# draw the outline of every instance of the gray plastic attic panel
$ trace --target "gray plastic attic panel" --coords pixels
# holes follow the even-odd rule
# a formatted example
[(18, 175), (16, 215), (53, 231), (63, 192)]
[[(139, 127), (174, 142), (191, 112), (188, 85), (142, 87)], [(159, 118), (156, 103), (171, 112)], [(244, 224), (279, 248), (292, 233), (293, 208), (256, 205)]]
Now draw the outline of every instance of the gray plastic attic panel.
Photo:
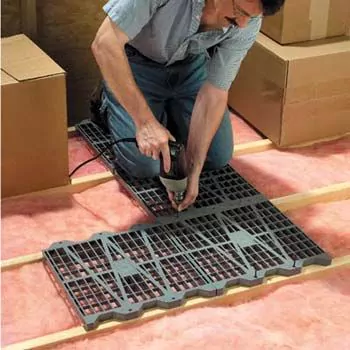
[[(190, 211), (197, 209), (202, 209), (207, 207), (228, 206), (232, 207), (245, 205), (267, 200), (261, 194), (231, 167), (228, 164), (226, 167), (216, 170), (203, 171), (200, 178), (199, 190), (199, 194), (197, 199)], [(133, 177), (128, 174), (119, 166), (114, 162), (112, 153), (108, 151), (104, 157), (105, 164), (123, 180), (125, 186), (129, 189), (130, 193), (134, 196), (156, 217), (173, 216), (178, 213), (171, 206), (166, 191), (158, 178), (144, 179), (138, 179)], [(82, 135), (93, 149), (98, 152), (106, 148), (112, 142), (109, 135), (104, 133), (96, 124), (89, 120), (85, 120), (78, 124), (77, 128)]]
[(210, 297), (222, 294), (228, 286), (237, 285), (253, 286), (262, 282), (264, 276), (271, 274), (291, 275), (300, 272), (300, 267), (312, 264), (328, 265), (332, 259), (268, 201), (256, 204), (199, 215), (188, 214), (186, 218), (143, 227), (117, 234), (100, 232), (87, 241), (79, 242), (57, 242), (43, 252), (45, 261), (58, 282), (65, 291), (69, 301), (88, 330), (96, 327), (101, 321), (114, 319), (125, 320), (140, 316), (145, 309), (157, 307), (168, 308), (179, 306), (189, 297), (198, 295)]

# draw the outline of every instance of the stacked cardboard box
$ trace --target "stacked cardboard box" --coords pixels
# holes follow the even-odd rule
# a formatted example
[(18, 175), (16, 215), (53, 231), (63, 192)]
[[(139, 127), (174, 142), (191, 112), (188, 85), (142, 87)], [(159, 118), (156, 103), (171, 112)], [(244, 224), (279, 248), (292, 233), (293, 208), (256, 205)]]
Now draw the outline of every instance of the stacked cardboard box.
[[(264, 24), (256, 42), (242, 64), (240, 71), (229, 92), (229, 105), (276, 144), (280, 146), (294, 146), (340, 136), (350, 132), (350, 38), (345, 36), (350, 10), (350, 1), (338, 0), (319, 1), (311, 0), (287, 0), (284, 9), (278, 14), (270, 18), (264, 19)], [(309, 21), (301, 20), (307, 12)]]
[(286, 44), (327, 38), (337, 36), (341, 36), (346, 34), (349, 23), (350, 7), (350, 1), (346, 0), (287, 0), (283, 8), (280, 12), (273, 16), (265, 18), (262, 27), (262, 32), (279, 43)]
[(7, 197), (69, 184), (68, 169), (68, 147), (65, 72), (48, 56), (28, 38), (24, 35), (17, 35), (12, 37), (2, 39), (1, 96), (2, 100), (1, 131), (1, 193), (2, 197)]

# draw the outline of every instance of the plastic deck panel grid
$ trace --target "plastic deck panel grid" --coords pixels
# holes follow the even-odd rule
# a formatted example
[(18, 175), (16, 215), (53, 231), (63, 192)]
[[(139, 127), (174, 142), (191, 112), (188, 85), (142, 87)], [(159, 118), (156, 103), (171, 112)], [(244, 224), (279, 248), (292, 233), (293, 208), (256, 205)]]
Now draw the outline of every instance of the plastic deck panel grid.
[[(76, 128), (89, 144), (97, 153), (101, 152), (107, 148), (112, 142), (110, 135), (105, 133), (98, 125), (93, 122), (89, 120), (85, 120), (80, 123), (76, 125)], [(113, 152), (108, 148), (101, 157), (107, 166), (110, 170), (114, 170), (114, 166), (113, 161), (114, 157)]]
[(138, 317), (146, 308), (158, 307), (169, 308), (178, 306), (188, 297), (198, 295), (210, 297), (222, 294), (229, 285), (243, 285), (250, 286), (262, 283), (264, 276), (274, 274), (292, 275), (300, 272), (301, 267), (311, 264), (327, 265), (331, 263), (331, 258), (286, 217), (282, 214), (268, 201), (241, 208), (234, 208), (204, 215), (193, 216), (168, 223), (141, 227), (137, 229), (117, 234), (109, 233), (100, 233), (83, 242), (57, 242), (43, 252), (45, 261), (56, 279), (64, 289), (70, 302), (88, 330), (95, 328), (99, 322), (110, 319), (126, 320)]
[[(200, 209), (208, 207), (220, 205), (241, 206), (257, 202), (266, 200), (261, 194), (228, 165), (222, 169), (218, 170), (204, 171), (201, 175), (199, 189), (199, 194), (195, 203), (190, 210)], [(114, 162), (112, 152), (108, 151), (103, 158), (108, 167), (119, 175), (129, 189), (131, 193), (139, 199), (155, 217), (172, 216), (177, 213), (171, 206), (165, 189), (157, 178), (151, 179), (140, 179), (134, 178), (129, 175)], [(89, 120), (85, 120), (76, 126), (79, 131), (90, 145), (98, 152), (104, 149), (112, 142), (109, 135), (107, 135), (93, 122)]]

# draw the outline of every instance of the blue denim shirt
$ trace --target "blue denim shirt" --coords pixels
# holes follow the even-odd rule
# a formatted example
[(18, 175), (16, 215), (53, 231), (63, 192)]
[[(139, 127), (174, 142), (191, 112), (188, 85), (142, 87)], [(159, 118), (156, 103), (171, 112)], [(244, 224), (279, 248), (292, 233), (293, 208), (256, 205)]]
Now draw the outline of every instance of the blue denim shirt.
[[(228, 90), (237, 74), (242, 60), (255, 41), (261, 26), (262, 17), (251, 18), (246, 28), (239, 28), (234, 26), (205, 32), (198, 32), (202, 13), (206, 0), (109, 0), (103, 8), (106, 13), (126, 34), (129, 38), (129, 43), (145, 56), (157, 62), (168, 65), (185, 58), (189, 55), (205, 53), (208, 57), (208, 81), (221, 89)], [(207, 54), (210, 48), (211, 55)]]

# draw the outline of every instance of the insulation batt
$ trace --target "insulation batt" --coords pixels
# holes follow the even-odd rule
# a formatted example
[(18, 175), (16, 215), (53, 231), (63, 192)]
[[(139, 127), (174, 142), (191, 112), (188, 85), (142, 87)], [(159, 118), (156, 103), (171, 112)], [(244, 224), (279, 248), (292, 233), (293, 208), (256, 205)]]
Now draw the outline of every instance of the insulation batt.
[(51, 197), (44, 197), (16, 199), (6, 201), (2, 206), (2, 219), (1, 223), (2, 233), (2, 259), (7, 259), (15, 256), (33, 253), (45, 248), (51, 243), (57, 241), (74, 239), (78, 240), (86, 238), (93, 232), (97, 232), (103, 230), (112, 230), (111, 226), (94, 214), (85, 209), (77, 203), (71, 195), (56, 195)]
[(1, 223), (2, 233), (1, 239), (2, 245), (2, 259), (8, 259), (16, 256), (34, 253), (46, 248), (52, 243), (64, 240), (81, 240), (90, 238), (94, 233), (106, 231), (115, 232), (126, 230), (136, 224), (146, 222), (150, 220), (142, 209), (133, 202), (117, 181), (113, 180), (75, 195), (67, 194), (33, 198), (15, 199), (4, 202), (2, 206), (2, 219)]
[(151, 218), (147, 216), (145, 212), (137, 202), (133, 200), (120, 183), (114, 180), (87, 190), (82, 193), (73, 194), (74, 199), (77, 203), (88, 211), (93, 213), (102, 220), (112, 227), (117, 231), (127, 230), (136, 224), (147, 223), (151, 223)]
[(239, 144), (257, 141), (262, 139), (262, 137), (253, 129), (241, 118), (231, 113), (230, 118), (231, 116), (231, 121), (233, 129), (234, 142), (235, 144)]
[(30, 339), (41, 335), (48, 334), (61, 330), (67, 329), (77, 324), (69, 310), (63, 299), (56, 289), (47, 272), (41, 263), (36, 263), (2, 273), (2, 283), (1, 287), (2, 293), (2, 321), (1, 325), (2, 337), (2, 346), (23, 340)]
[(118, 350), (152, 350), (156, 349), (169, 350), (175, 349), (180, 350), (247, 350), (277, 349), (282, 350), (315, 350), (350, 349), (350, 270), (335, 273), (327, 278), (282, 287), (256, 300), (232, 307), (202, 308), (188, 311), (173, 317), (167, 317), (125, 330), (118, 330), (94, 339), (87, 339), (54, 347), (57, 350), (109, 349)]
[(323, 249), (333, 256), (344, 256), (350, 253), (350, 200), (345, 200), (343, 201), (328, 203), (322, 203), (291, 211), (286, 213), (286, 215)]
[[(71, 172), (79, 165), (84, 161), (90, 159), (96, 155), (90, 148), (81, 136), (75, 136), (69, 138), (68, 146), (69, 156), (69, 172)], [(100, 158), (88, 163), (78, 170), (76, 172), (73, 176), (74, 179), (81, 176), (86, 175), (94, 174), (104, 172), (108, 170)]]
[[(138, 328), (131, 331), (117, 331), (112, 341), (115, 347), (120, 343), (120, 349), (133, 349), (144, 344), (146, 349), (166, 349), (174, 346), (174, 342), (185, 342), (178, 349), (197, 349), (198, 334), (203, 334), (203, 344), (207, 343), (207, 349), (215, 349), (215, 344), (220, 343), (219, 348), (237, 343), (238, 348), (251, 349), (254, 344), (243, 347), (244, 337), (266, 342), (265, 348), (270, 350), (269, 343), (280, 339), (281, 343), (292, 344), (297, 349), (293, 333), (298, 338), (303, 335), (306, 327), (310, 327), (310, 342), (315, 341), (316, 335), (312, 333), (317, 328), (321, 334), (330, 334), (326, 344), (337, 339), (337, 334), (341, 333), (340, 342), (344, 339), (345, 328), (350, 326), (350, 302), (349, 298), (350, 288), (350, 275), (345, 273), (341, 275), (348, 281), (341, 282), (340, 277), (334, 277), (333, 282), (305, 282), (293, 293), (294, 286), (284, 287), (282, 291), (261, 302), (255, 302), (254, 307), (247, 304), (239, 307), (237, 315), (235, 309), (205, 312), (193, 311), (189, 312), (183, 317), (157, 321), (148, 331), (148, 326)], [(38, 263), (2, 273), (2, 343), (7, 344), (63, 330), (73, 326), (73, 319), (55, 288), (42, 264)], [(291, 211), (288, 215), (304, 227), (307, 234), (334, 256), (350, 254), (350, 243), (349, 224), (350, 200), (337, 203), (320, 204), (297, 210)], [(91, 345), (91, 349), (110, 349), (111, 345), (102, 342)], [(83, 349), (86, 343), (79, 343), (78, 349)], [(260, 338), (253, 336), (253, 332), (258, 332)], [(261, 343), (257, 342), (254, 348), (258, 349)], [(320, 347), (320, 349), (333, 349), (333, 347)], [(267, 301), (271, 311), (264, 306)], [(72, 344), (64, 349), (74, 349)], [(314, 349), (305, 345), (305, 350)], [(167, 326), (167, 332), (160, 331)], [(334, 331), (334, 339), (330, 339)], [(251, 321), (248, 317), (255, 317)], [(229, 339), (226, 345), (225, 338)], [(307, 296), (306, 301), (303, 296)]]
[(349, 181), (350, 177), (350, 138), (345, 138), (335, 141), (326, 142), (298, 149), (280, 150), (273, 150), (252, 154), (237, 157), (232, 160), (232, 166), (248, 181), (253, 184), (256, 189), (270, 198), (274, 198), (308, 190), (333, 184)]

